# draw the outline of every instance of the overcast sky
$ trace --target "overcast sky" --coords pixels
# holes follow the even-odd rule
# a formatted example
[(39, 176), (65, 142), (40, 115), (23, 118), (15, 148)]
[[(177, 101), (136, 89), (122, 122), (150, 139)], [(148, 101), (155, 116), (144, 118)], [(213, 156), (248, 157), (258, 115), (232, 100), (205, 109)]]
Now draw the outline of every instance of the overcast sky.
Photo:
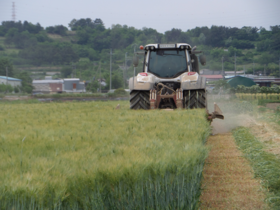
[(44, 27), (58, 25), (63, 25), (68, 27), (68, 25), (72, 19), (89, 18), (93, 19), (98, 18), (102, 19), (106, 28), (110, 28), (114, 24), (118, 24), (132, 26), (138, 29), (145, 27), (152, 28), (162, 33), (173, 28), (178, 28), (184, 31), (197, 27), (217, 25), (221, 26), (236, 27), (240, 28), (244, 26), (260, 27), (261, 26), (269, 30), (269, 26), (280, 25), (280, 0), (234, 0), (230, 1), (226, 0), (142, 0), (138, 1), (128, 0), (56, 0), (0, 0), (0, 22), (12, 20), (12, 3), (15, 1), (16, 21), (27, 21), (34, 24), (39, 23)]

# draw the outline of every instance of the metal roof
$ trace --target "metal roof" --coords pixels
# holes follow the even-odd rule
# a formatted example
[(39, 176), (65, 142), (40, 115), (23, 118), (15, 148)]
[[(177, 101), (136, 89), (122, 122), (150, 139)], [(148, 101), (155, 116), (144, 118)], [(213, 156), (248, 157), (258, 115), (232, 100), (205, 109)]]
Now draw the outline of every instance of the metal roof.
[(76, 81), (81, 79), (78, 78), (66, 78), (62, 80), (69, 81)]
[(9, 80), (12, 81), (23, 81), (21, 79), (13, 78), (12, 77), (0, 76), (1, 79), (7, 79), (7, 77), (9, 82)]
[(200, 75), (225, 75), (225, 72), (218, 70), (213, 70), (205, 69), (201, 69), (199, 72)]
[(223, 75), (199, 75), (208, 79), (223, 79), (224, 78)]
[(52, 83), (63, 83), (63, 80), (33, 80), (32, 83), (35, 84)]

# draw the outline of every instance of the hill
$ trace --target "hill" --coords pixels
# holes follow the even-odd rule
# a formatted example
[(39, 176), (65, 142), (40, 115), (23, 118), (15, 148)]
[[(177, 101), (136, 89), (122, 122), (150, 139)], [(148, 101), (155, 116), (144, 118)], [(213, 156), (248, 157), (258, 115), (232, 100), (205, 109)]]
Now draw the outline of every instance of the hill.
[[(133, 74), (133, 69), (131, 65), (131, 60), (135, 49), (137, 50), (140, 45), (144, 45), (150, 43), (175, 43), (182, 42), (191, 44), (192, 46), (196, 45), (199, 50), (203, 50), (207, 60), (207, 64), (203, 68), (215, 70), (222, 70), (222, 61), (224, 70), (235, 70), (235, 61), (237, 70), (245, 70), (247, 73), (264, 74), (264, 68), (267, 75), (279, 76), (280, 34), (280, 26), (271, 26), (271, 30), (260, 28), (245, 26), (241, 28), (232, 28), (224, 26), (198, 27), (184, 31), (174, 28), (164, 33), (160, 33), (151, 28), (146, 28), (138, 29), (124, 25), (114, 25), (110, 28), (105, 28), (101, 19), (92, 20), (89, 18), (80, 20), (73, 19), (69, 24), (70, 30), (66, 27), (61, 25), (57, 26), (52, 26), (45, 28), (41, 27), (39, 23), (35, 25), (26, 21), (22, 22), (4, 21), (0, 26), (0, 59), (4, 58), (9, 59), (18, 70), (30, 72), (33, 78), (42, 78), (46, 75), (55, 74), (50, 72), (56, 72), (57, 77), (68, 77), (72, 75), (83, 79), (92, 81), (97, 77), (105, 78), (108, 85), (109, 77), (109, 71), (110, 49), (113, 49), (113, 63), (112, 67), (113, 75), (113, 88), (124, 86), (125, 80)], [(138, 67), (135, 71), (140, 72), (142, 67)], [(127, 71), (123, 70), (125, 65), (127, 66)]]

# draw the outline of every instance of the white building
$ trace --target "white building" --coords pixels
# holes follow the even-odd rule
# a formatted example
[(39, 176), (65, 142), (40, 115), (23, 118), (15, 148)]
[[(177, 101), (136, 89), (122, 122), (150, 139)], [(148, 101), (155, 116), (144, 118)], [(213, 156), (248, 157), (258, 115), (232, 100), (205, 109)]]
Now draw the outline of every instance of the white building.
[(10, 77), (2, 76), (0, 76), (0, 84), (6, 84), (4, 85), (8, 84), (12, 86), (13, 87), (21, 86), (22, 84), (21, 85), (22, 80)]
[(79, 92), (86, 92), (85, 85), (85, 83), (79, 80), (81, 79), (78, 78), (66, 78), (62, 80), (64, 81), (63, 84), (63, 91), (66, 92), (76, 93)]

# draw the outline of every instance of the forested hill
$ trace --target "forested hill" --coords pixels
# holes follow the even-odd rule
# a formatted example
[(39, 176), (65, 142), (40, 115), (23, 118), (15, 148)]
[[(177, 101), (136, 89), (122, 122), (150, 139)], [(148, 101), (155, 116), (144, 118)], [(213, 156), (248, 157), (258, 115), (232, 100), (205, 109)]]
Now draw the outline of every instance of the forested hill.
[[(199, 50), (203, 50), (207, 58), (207, 67), (202, 67), (214, 70), (221, 70), (222, 66), (221, 61), (223, 56), (225, 70), (234, 70), (234, 55), (237, 55), (237, 70), (245, 69), (248, 73), (253, 72), (253, 63), (255, 63), (255, 73), (259, 73), (265, 69), (265, 74), (279, 76), (280, 34), (280, 25), (272, 26), (267, 30), (264, 28), (260, 28), (245, 26), (241, 28), (233, 28), (224, 26), (198, 27), (184, 31), (174, 28), (164, 33), (160, 33), (156, 30), (151, 28), (146, 28), (138, 29), (124, 25), (112, 25), (111, 28), (105, 28), (104, 24), (101, 19), (74, 19), (68, 24), (69, 29), (65, 26), (60, 25), (43, 28), (39, 23), (35, 25), (26, 21), (22, 22), (4, 21), (0, 26), (0, 58), (8, 58), (16, 67), (27, 66), (63, 66), (71, 64), (81, 65), (81, 60), (88, 63), (87, 66), (84, 62), (80, 70), (85, 71), (90, 69), (89, 65), (92, 65), (92, 61), (100, 63), (104, 78), (108, 77), (109, 61), (109, 50), (113, 49), (113, 71), (121, 77), (120, 65), (123, 65), (126, 52), (129, 59), (133, 54), (134, 48), (138, 49), (139, 45), (143, 45), (151, 43), (176, 43), (181, 42), (196, 45)], [(64, 71), (63, 76), (69, 76), (72, 70)], [(86, 77), (90, 77), (90, 75), (82, 72), (82, 76)], [(0, 69), (0, 74), (4, 73)], [(132, 73), (128, 73), (127, 77)]]

